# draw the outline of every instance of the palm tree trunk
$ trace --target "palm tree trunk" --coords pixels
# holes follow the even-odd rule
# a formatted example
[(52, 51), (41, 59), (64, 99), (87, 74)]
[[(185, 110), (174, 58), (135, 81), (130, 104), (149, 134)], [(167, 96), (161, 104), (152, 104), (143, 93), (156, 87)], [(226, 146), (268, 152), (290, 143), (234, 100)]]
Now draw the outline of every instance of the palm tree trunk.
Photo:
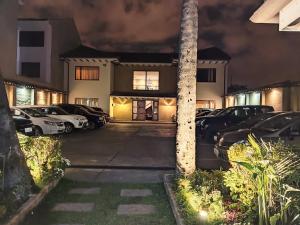
[(20, 149), (19, 142), (17, 137), (15, 128), (14, 123), (10, 114), (6, 92), (4, 83), (2, 77), (0, 72), (0, 153), (5, 159), (5, 171), (1, 171), (4, 175), (4, 194), (6, 195), (12, 192), (16, 201), (21, 201), (27, 198), (30, 193), (31, 185), (31, 179), (30, 174), (25, 162), (23, 154)]
[(196, 81), (197, 59), (197, 49), (198, 27), (198, 0), (183, 0), (181, 24), (180, 38), (178, 74), (177, 95), (177, 124), (176, 147), (177, 172), (185, 175), (189, 175), (194, 172), (196, 166), (195, 157), (196, 153), (195, 134), (195, 125), (196, 103)]

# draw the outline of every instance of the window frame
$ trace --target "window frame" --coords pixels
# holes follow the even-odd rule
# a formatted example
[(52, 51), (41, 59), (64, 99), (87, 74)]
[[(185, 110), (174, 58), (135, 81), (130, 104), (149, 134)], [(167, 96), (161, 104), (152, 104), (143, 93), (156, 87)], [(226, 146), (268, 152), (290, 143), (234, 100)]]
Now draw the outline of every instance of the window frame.
[[(217, 81), (217, 68), (197, 68), (197, 72), (196, 77), (197, 83), (216, 83)], [(206, 70), (210, 71), (212, 70), (213, 72), (211, 77), (210, 72), (208, 72), (207, 81), (203, 81), (199, 79), (198, 78), (198, 73), (202, 70)], [(213, 79), (208, 79), (211, 78)]]
[[(100, 79), (100, 70), (99, 66), (75, 66), (75, 75), (74, 73), (75, 80), (86, 81), (99, 81)], [(97, 79), (82, 79), (82, 68), (97, 68), (98, 74)], [(80, 79), (77, 79), (76, 73), (77, 69), (78, 67), (80, 70)]]
[[(132, 89), (135, 91), (159, 91), (160, 89), (160, 71), (158, 70), (134, 70), (133, 72)], [(145, 73), (145, 77), (144, 81), (145, 85), (145, 89), (137, 89), (133, 88), (135, 87), (134, 80), (135, 82), (134, 75), (135, 72), (143, 72)], [(152, 73), (150, 72), (154, 72), (158, 73), (158, 84), (157, 89), (149, 89), (147, 84), (148, 78), (147, 80), (148, 74), (148, 73)]]

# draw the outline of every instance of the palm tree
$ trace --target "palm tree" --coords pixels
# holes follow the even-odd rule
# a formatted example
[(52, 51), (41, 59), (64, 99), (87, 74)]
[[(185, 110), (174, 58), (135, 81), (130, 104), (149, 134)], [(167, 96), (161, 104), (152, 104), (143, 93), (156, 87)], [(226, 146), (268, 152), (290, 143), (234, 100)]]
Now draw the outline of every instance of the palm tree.
[(177, 94), (177, 127), (176, 144), (177, 172), (185, 175), (189, 175), (194, 172), (196, 166), (195, 159), (196, 146), (195, 141), (195, 124), (196, 102), (196, 81), (197, 59), (197, 49), (198, 27), (198, 0), (183, 0), (181, 21), (179, 54)]
[(4, 193), (9, 193), (13, 192), (16, 200), (22, 200), (28, 197), (28, 195), (30, 192), (31, 184), (31, 180), (28, 169), (25, 162), (24, 157), (20, 149), (19, 142), (17, 137), (15, 128), (14, 123), (11, 116), (10, 116), (7, 96), (6, 95), (5, 86), (0, 71), (0, 153), (3, 159), (5, 156), (5, 167), (4, 171), (1, 171), (2, 179), (4, 176)]

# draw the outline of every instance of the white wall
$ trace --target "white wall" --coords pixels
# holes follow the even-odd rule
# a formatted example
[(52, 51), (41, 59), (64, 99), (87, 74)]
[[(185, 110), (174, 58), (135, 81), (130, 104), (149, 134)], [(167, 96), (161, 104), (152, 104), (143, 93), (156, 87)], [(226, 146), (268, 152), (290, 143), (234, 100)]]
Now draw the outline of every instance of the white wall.
[(197, 82), (197, 100), (214, 100), (216, 103), (216, 108), (222, 108), (223, 106), (224, 86), (225, 85), (227, 85), (227, 82), (224, 84), (226, 69), (226, 65), (222, 63), (210, 63), (207, 61), (200, 63), (198, 60), (198, 68), (216, 68), (216, 82)]
[[(77, 59), (76, 61), (72, 60), (69, 63), (69, 103), (75, 103), (75, 98), (99, 98), (99, 105), (105, 112), (109, 112), (110, 108), (110, 99), (111, 87), (112, 77), (111, 79), (112, 74), (111, 70), (112, 70), (111, 61), (105, 62), (103, 59), (100, 63), (97, 59), (95, 63), (90, 59), (87, 60), (83, 59), (83, 62)], [(100, 77), (98, 81), (90, 80), (75, 80), (75, 66), (98, 66), (100, 70)]]
[(44, 47), (19, 47), (19, 43), (17, 48), (17, 74), (21, 76), (21, 62), (40, 62), (40, 78), (36, 78), (36, 80), (42, 81), (47, 83), (51, 82), (51, 61), (52, 29), (50, 24), (48, 20), (42, 21), (20, 20), (17, 27), (18, 35), (18, 41), (19, 39), (19, 31), (44, 31)]

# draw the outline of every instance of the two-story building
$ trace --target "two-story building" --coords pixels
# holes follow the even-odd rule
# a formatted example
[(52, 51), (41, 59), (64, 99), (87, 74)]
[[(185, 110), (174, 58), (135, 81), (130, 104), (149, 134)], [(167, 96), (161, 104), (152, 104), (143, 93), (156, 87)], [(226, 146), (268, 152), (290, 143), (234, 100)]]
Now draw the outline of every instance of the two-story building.
[[(60, 103), (64, 101), (66, 93), (64, 89), (64, 64), (60, 59), (60, 54), (71, 49), (80, 44), (80, 38), (73, 20), (71, 19), (19, 19), (8, 28), (12, 30), (10, 37), (11, 41), (15, 43), (10, 47), (9, 52), (14, 55), (9, 63), (14, 62), (14, 71), (8, 72), (3, 72), (3, 76), (5, 81), (7, 94), (10, 105), (43, 105), (55, 103)], [(0, 44), (6, 49), (7, 41)], [(4, 58), (6, 53), (4, 50), (1, 54)]]
[[(84, 104), (102, 108), (109, 113), (116, 120), (122, 120), (126, 121), (135, 120), (143, 121), (147, 120), (160, 121), (171, 121), (176, 113), (177, 71), (177, 54), (173, 53), (121, 53), (105, 52), (101, 51), (82, 45), (61, 55), (65, 62), (66, 91), (69, 93), (68, 98), (69, 103)], [(227, 67), (230, 57), (218, 48), (209, 48), (198, 51), (197, 92), (197, 108), (222, 108), (225, 104), (224, 98), (227, 88)]]

